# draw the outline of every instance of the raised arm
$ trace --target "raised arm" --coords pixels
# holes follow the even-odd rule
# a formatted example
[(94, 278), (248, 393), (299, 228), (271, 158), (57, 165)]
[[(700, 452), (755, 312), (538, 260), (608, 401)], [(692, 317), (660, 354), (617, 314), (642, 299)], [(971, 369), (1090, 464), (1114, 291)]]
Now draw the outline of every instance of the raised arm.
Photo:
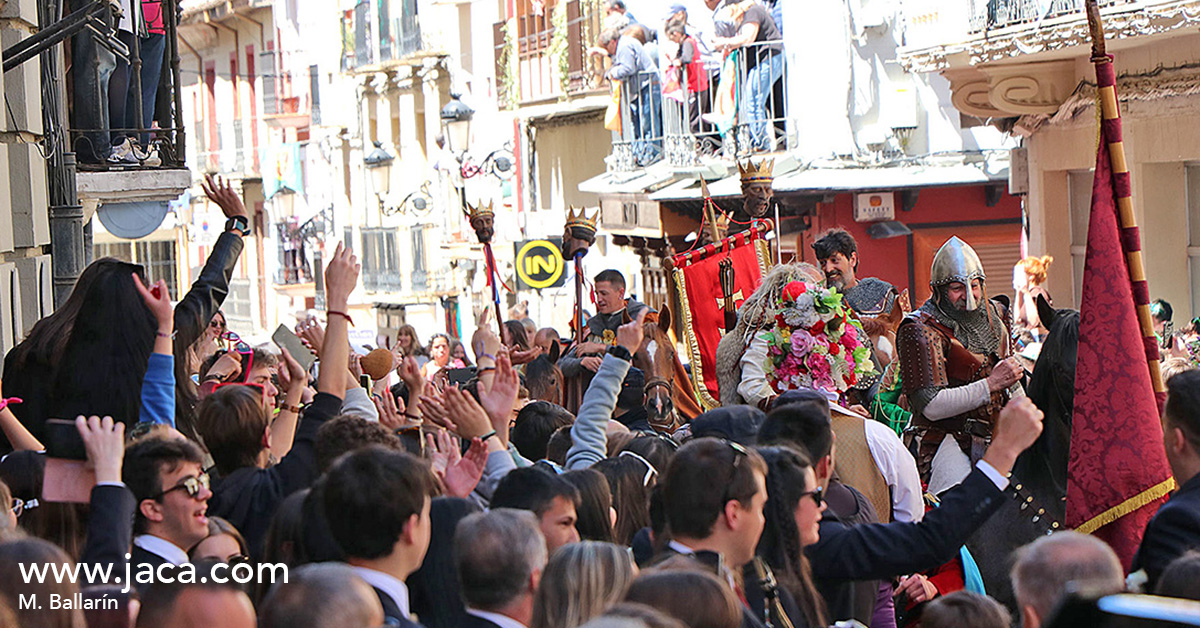
[(142, 386), (139, 422), (159, 423), (175, 427), (175, 381), (173, 347), (174, 331), (174, 316), (166, 283), (161, 279), (149, 288), (144, 285), (138, 275), (134, 272), (135, 287), (157, 320), (158, 325), (154, 345)]

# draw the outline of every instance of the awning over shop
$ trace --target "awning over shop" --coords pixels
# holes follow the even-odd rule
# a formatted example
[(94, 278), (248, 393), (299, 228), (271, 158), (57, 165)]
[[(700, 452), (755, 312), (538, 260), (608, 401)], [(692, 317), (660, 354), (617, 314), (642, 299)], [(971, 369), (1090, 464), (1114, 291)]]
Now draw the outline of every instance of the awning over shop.
[(661, 163), (642, 170), (630, 172), (607, 172), (584, 181), (579, 184), (578, 189), (583, 192), (605, 195), (618, 194), (640, 194), (652, 191), (673, 180), (677, 175), (667, 164)]
[[(975, 164), (958, 164), (942, 166), (908, 166), (869, 168), (812, 168), (794, 171), (777, 177), (774, 181), (775, 193), (828, 193), (970, 185), (1007, 182), (1008, 176), (1008, 164), (1006, 160), (992, 160)], [(701, 192), (698, 178), (691, 177), (674, 183), (650, 195), (650, 199), (657, 201), (674, 201), (699, 200)], [(739, 175), (734, 175), (708, 183), (710, 194), (715, 198), (739, 196), (741, 192)]]

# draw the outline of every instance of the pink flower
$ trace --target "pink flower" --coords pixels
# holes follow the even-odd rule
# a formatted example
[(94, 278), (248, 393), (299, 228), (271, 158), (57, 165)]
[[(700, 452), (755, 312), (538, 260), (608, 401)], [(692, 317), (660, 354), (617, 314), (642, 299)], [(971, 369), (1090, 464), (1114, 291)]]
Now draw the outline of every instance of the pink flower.
[(811, 352), (817, 341), (812, 335), (805, 330), (799, 329), (792, 333), (791, 338), (791, 350), (793, 354), (802, 357), (806, 356)]
[(815, 382), (821, 383), (826, 382), (832, 383), (831, 372), (830, 366), (825, 357), (815, 353), (810, 353), (805, 361), (809, 373)]

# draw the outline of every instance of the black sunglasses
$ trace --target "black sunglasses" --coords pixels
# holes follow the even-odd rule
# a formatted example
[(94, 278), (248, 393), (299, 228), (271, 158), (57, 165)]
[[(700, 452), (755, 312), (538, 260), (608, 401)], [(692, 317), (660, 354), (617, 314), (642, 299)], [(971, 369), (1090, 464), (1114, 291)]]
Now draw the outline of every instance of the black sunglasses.
[(820, 487), (813, 490), (805, 492), (800, 495), (801, 498), (806, 497), (811, 497), (816, 507), (820, 508), (825, 501), (822, 488)]
[(198, 476), (193, 476), (186, 478), (180, 483), (157, 494), (151, 498), (158, 501), (167, 494), (177, 490), (185, 490), (190, 498), (195, 499), (200, 495), (203, 490), (209, 489), (210, 485), (210, 476), (206, 473), (202, 473)]

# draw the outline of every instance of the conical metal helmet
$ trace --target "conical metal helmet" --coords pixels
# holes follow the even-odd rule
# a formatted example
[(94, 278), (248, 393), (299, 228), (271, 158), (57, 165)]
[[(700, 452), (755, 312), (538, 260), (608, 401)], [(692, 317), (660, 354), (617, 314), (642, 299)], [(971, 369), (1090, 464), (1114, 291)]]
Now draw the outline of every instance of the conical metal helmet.
[[(937, 252), (932, 262), (930, 286), (936, 288), (955, 282), (960, 282), (969, 287), (972, 280), (978, 277), (982, 282), (986, 280), (984, 269), (979, 257), (972, 247), (956, 236), (952, 236)], [(968, 288), (966, 311), (973, 311), (978, 306), (972, 291)]]

